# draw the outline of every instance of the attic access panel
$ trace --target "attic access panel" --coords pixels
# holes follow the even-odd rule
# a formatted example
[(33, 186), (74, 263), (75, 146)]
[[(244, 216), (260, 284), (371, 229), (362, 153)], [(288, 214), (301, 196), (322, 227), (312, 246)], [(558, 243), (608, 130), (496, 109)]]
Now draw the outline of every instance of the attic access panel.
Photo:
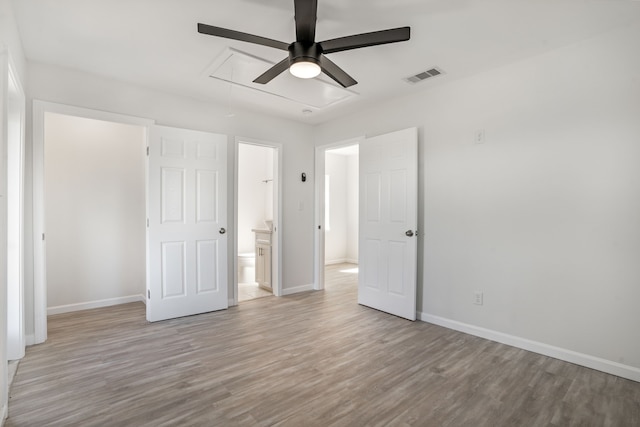
[(273, 62), (228, 47), (214, 62), (208, 70), (208, 76), (212, 78), (290, 101), (304, 107), (311, 107), (317, 109), (322, 109), (357, 95), (356, 93), (341, 87), (331, 82), (318, 78), (304, 80), (292, 76), (287, 72), (277, 77), (267, 85), (252, 83), (256, 76), (273, 66)]

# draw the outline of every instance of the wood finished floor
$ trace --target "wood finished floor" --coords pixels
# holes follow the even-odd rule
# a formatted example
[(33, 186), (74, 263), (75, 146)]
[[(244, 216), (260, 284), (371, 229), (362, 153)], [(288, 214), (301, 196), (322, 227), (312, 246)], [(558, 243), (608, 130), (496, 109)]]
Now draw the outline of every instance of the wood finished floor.
[(143, 304), (137, 303), (49, 317), (49, 341), (29, 348), (18, 369), (11, 392), (7, 426), (474, 426), (640, 426), (640, 384), (529, 352), (421, 322), (409, 322), (356, 304), (355, 274), (339, 272), (350, 266), (340, 265), (329, 268), (326, 291), (305, 293), (281, 298), (260, 298), (224, 311), (150, 324), (146, 322)]
[(257, 283), (238, 283), (238, 302), (242, 302), (255, 299), (264, 297), (273, 296), (272, 292), (263, 289), (259, 287)]

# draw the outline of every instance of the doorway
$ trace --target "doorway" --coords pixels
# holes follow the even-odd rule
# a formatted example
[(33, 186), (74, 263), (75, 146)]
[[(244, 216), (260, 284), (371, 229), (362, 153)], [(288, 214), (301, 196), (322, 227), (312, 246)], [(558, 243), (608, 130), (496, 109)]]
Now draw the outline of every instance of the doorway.
[(48, 315), (141, 300), (145, 287), (145, 164), (144, 148), (146, 143), (145, 127), (53, 113), (45, 113), (45, 222), (48, 251), (46, 261), (47, 299)]
[(280, 211), (279, 166), (280, 147), (274, 144), (243, 139), (237, 140), (236, 160), (236, 231), (235, 284), (235, 304), (259, 298), (280, 294), (279, 265), (279, 238), (281, 234), (278, 215)]
[(357, 287), (358, 278), (359, 188), (359, 145), (361, 138), (316, 148), (316, 214), (318, 225), (316, 244), (316, 282), (315, 289), (324, 289), (335, 286), (350, 286)]
[[(34, 344), (45, 342), (47, 337), (47, 315), (136, 301), (144, 301), (145, 277), (145, 196), (144, 187), (147, 129), (154, 121), (116, 114), (34, 100), (34, 129), (33, 139), (34, 267)], [(94, 142), (108, 150), (115, 148), (107, 154), (96, 154), (97, 146), (90, 147)], [(54, 151), (50, 138), (60, 139), (64, 147)], [(124, 288), (106, 287), (104, 280), (114, 283), (125, 283)], [(120, 135), (111, 140), (114, 146), (109, 148), (109, 141), (99, 141), (109, 135)], [(76, 207), (65, 211), (56, 210), (55, 206)], [(52, 286), (60, 286), (53, 292), (50, 288), (47, 278), (52, 278)], [(70, 176), (72, 172), (86, 177), (79, 180)], [(88, 287), (78, 288), (72, 283), (86, 283)], [(122, 158), (124, 151), (132, 154), (133, 158)], [(60, 266), (70, 264), (75, 268), (65, 270)], [(50, 272), (56, 277), (49, 277), (47, 266), (55, 270)], [(46, 254), (49, 242), (54, 250)], [(122, 138), (134, 144), (127, 147)], [(69, 168), (59, 168), (66, 161)], [(78, 255), (78, 248), (86, 248)]]

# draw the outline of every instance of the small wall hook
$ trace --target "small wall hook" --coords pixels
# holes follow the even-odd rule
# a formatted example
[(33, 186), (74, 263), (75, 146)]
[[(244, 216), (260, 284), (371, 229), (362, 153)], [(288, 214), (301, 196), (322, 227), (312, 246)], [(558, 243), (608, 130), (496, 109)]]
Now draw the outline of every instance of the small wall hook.
[(306, 173), (303, 172), (301, 175), (301, 178), (302, 182), (306, 182), (307, 176), (306, 177)]

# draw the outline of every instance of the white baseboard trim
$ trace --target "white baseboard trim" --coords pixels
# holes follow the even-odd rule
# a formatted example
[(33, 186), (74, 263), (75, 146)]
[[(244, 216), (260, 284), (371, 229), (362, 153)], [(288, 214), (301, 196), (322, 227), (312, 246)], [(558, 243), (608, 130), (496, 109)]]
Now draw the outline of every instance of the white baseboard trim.
[(35, 335), (33, 334), (26, 334), (25, 337), (25, 345), (28, 346), (33, 345), (36, 343), (35, 340)]
[(298, 287), (288, 288), (282, 289), (282, 296), (284, 296), (298, 293), (303, 292), (314, 290), (314, 285), (312, 284), (306, 284), (308, 285), (296, 286)]
[(333, 265), (338, 264), (348, 263), (353, 264), (358, 264), (358, 260), (356, 258), (356, 260), (345, 258), (343, 259), (329, 260), (325, 260), (325, 266)]
[(465, 323), (425, 313), (417, 312), (417, 317), (419, 320), (462, 332), (515, 347), (561, 360), (579, 365), (638, 382), (640, 382), (640, 368), (622, 364), (605, 359), (546, 344)]
[(105, 307), (122, 304), (136, 302), (141, 302), (146, 303), (145, 299), (143, 295), (132, 295), (130, 296), (120, 297), (101, 300), (65, 305), (52, 307), (47, 308), (47, 315), (59, 314), (84, 310)]

